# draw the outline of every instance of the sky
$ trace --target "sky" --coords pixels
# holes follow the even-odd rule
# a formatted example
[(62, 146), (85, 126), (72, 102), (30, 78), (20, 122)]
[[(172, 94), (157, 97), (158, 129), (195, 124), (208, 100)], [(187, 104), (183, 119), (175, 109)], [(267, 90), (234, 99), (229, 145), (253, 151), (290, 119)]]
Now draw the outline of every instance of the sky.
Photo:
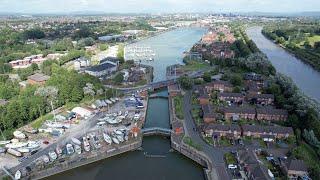
[(186, 12), (289, 12), (320, 11), (320, 0), (0, 0), (0, 12), (36, 13), (68, 13), (80, 11), (84, 12), (85, 11), (92, 12), (94, 11), (106, 13), (163, 13)]

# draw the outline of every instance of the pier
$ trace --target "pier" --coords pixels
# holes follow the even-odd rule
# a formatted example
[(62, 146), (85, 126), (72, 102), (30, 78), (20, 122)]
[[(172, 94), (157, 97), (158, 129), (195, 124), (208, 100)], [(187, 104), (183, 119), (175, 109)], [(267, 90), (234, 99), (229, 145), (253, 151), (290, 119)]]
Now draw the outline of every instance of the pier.
[(155, 53), (150, 46), (136, 46), (130, 45), (132, 46), (126, 46), (124, 49), (124, 59), (127, 60), (133, 60), (137, 62), (144, 61), (154, 61)]

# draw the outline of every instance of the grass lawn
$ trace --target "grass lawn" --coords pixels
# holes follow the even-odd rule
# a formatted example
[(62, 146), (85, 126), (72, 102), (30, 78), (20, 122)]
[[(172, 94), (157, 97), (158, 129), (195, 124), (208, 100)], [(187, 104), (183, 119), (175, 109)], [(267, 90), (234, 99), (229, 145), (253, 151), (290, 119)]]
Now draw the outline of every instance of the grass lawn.
[(43, 123), (47, 120), (52, 120), (53, 118), (53, 114), (47, 114), (43, 116), (42, 116), (35, 120), (36, 121), (31, 122), (31, 126), (36, 129), (40, 128)]
[(219, 140), (220, 145), (223, 146), (231, 146), (230, 140), (223, 137)]
[(185, 136), (183, 139), (183, 142), (192, 147), (198, 150), (201, 150), (201, 146), (198, 144), (195, 143), (195, 141), (194, 143), (190, 137)]
[(196, 61), (188, 61), (188, 64), (184, 66), (183, 65), (183, 70), (188, 71), (194, 71), (210, 67), (211, 66), (207, 63)]
[(316, 36), (308, 37), (308, 41), (310, 42), (311, 46), (315, 46), (314, 45), (315, 42), (319, 42), (320, 40), (320, 35), (314, 35)]
[(237, 161), (233, 154), (229, 152), (227, 153), (225, 153), (224, 156), (225, 160), (228, 165), (231, 164), (236, 164), (237, 162)]
[(181, 96), (177, 96), (173, 98), (175, 111), (176, 116), (180, 119), (184, 119), (183, 106), (183, 97)]

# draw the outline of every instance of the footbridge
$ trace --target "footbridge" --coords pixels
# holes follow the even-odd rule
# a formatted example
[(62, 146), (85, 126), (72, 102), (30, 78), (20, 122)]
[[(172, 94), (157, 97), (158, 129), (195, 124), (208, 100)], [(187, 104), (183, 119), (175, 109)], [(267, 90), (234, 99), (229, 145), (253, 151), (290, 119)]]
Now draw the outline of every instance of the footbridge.
[(143, 128), (142, 131), (143, 135), (146, 136), (156, 135), (169, 136), (171, 135), (172, 130), (170, 129), (158, 127), (152, 127), (150, 128)]

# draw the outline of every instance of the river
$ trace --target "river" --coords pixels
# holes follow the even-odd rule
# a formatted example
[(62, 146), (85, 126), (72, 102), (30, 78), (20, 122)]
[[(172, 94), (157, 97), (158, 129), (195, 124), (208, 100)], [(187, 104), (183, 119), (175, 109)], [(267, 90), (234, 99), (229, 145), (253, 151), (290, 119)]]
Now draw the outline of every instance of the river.
[(253, 40), (261, 51), (265, 53), (277, 71), (290, 77), (291, 77), (298, 87), (303, 93), (316, 100), (320, 103), (320, 73), (311, 67), (310, 65), (306, 64), (271, 41), (269, 40), (261, 33), (262, 27), (252, 27), (247, 29), (247, 33), (249, 37)]
[[(168, 138), (157, 136), (143, 137), (143, 150), (125, 153), (121, 155), (113, 157), (59, 174), (46, 178), (56, 180), (60, 179), (69, 180), (84, 180), (91, 179), (100, 180), (109, 178), (113, 180), (138, 179), (141, 180), (174, 180), (178, 179), (189, 180), (203, 180), (204, 176), (203, 167), (177, 152), (171, 151), (170, 142)], [(179, 29), (164, 33), (158, 36), (138, 42), (138, 44), (145, 46), (150, 46), (156, 51), (155, 62), (145, 63), (154, 66), (154, 81), (165, 80), (166, 66), (178, 63), (182, 63), (182, 52), (191, 48), (194, 43), (198, 41), (205, 31), (205, 29), (193, 28), (188, 28), (184, 29)], [(168, 99), (164, 98), (153, 98), (149, 99), (145, 127), (157, 127), (170, 128), (169, 119)], [(152, 158), (144, 156), (145, 154), (162, 155), (162, 157)], [(168, 96), (167, 89), (163, 91), (157, 92), (163, 96)]]
[(144, 64), (150, 65), (154, 67), (154, 82), (166, 80), (166, 67), (170, 65), (177, 64), (182, 64), (182, 60), (183, 52), (189, 50), (193, 46), (195, 42), (199, 41), (202, 36), (207, 30), (203, 28), (181, 28), (177, 29), (146, 39), (130, 45), (128, 46), (150, 46), (154, 50), (155, 54), (154, 61), (148, 62), (141, 62)]

